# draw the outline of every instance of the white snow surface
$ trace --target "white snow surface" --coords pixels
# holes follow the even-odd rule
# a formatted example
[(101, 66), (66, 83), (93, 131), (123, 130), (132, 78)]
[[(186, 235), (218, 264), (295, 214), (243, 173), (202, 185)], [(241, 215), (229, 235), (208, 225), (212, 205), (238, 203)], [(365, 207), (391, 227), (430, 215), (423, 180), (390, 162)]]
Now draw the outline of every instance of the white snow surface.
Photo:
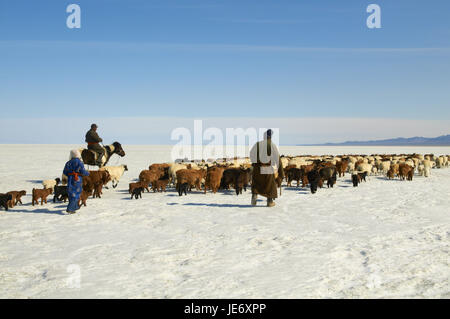
[[(25, 189), (24, 205), (15, 207), (9, 211), (0, 210), (0, 298), (399, 298), (450, 298), (450, 169), (433, 169), (431, 178), (417, 177), (411, 182), (375, 177), (353, 189), (348, 173), (333, 189), (321, 189), (313, 196), (308, 189), (285, 187), (274, 208), (267, 208), (261, 197), (257, 207), (250, 207), (250, 190), (238, 197), (233, 191), (205, 194), (195, 191), (181, 198), (172, 188), (166, 193), (145, 193), (140, 200), (130, 200), (127, 185), (152, 163), (170, 161), (170, 146), (123, 146), (127, 154), (124, 158), (113, 157), (110, 164), (127, 164), (128, 168), (116, 189), (105, 190), (102, 199), (90, 199), (78, 213), (71, 215), (65, 213), (66, 204), (50, 202), (43, 206), (31, 206), (31, 191), (33, 187), (41, 188), (40, 181), (60, 176), (70, 150), (78, 145), (1, 145), (2, 153), (0, 164), (0, 192)], [(449, 147), (280, 147), (281, 154), (420, 153), (449, 154)]]

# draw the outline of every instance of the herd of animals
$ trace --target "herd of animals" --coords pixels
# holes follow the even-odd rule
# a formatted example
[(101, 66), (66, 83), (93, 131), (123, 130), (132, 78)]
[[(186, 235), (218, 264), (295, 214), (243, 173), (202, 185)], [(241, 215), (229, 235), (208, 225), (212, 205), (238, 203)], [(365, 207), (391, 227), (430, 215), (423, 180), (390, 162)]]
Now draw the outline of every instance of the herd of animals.
[[(402, 180), (412, 181), (415, 173), (420, 176), (429, 177), (433, 168), (446, 168), (450, 166), (450, 156), (436, 156), (432, 154), (423, 155), (419, 154), (378, 154), (374, 155), (347, 155), (333, 156), (329, 155), (317, 156), (304, 155), (300, 156), (281, 156), (281, 164), (283, 168), (284, 176), (274, 176), (280, 191), (284, 180), (289, 188), (295, 180), (297, 187), (309, 187), (313, 194), (326, 183), (327, 187), (333, 187), (339, 177), (344, 177), (346, 173), (350, 173), (353, 186), (356, 187), (370, 175), (384, 175), (388, 179), (398, 178)], [(148, 169), (140, 171), (137, 182), (129, 183), (129, 193), (132, 199), (140, 199), (144, 191), (165, 192), (169, 186), (173, 186), (180, 196), (188, 194), (194, 188), (205, 193), (209, 190), (215, 194), (219, 190), (229, 190), (232, 186), (238, 196), (251, 185), (252, 166), (249, 158), (234, 158), (230, 159), (208, 160), (151, 164)], [(124, 173), (128, 169), (127, 164), (118, 166), (106, 166), (94, 171), (89, 171), (90, 175), (83, 178), (83, 186), (79, 204), (86, 206), (86, 202), (89, 197), (100, 198), (109, 181), (115, 189)], [(53, 202), (67, 200), (67, 176), (42, 181), (42, 189), (32, 188), (32, 205), (46, 204), (48, 196), (53, 195)], [(8, 192), (0, 194), (0, 206), (6, 210), (22, 203), (22, 197), (27, 194), (25, 190)]]

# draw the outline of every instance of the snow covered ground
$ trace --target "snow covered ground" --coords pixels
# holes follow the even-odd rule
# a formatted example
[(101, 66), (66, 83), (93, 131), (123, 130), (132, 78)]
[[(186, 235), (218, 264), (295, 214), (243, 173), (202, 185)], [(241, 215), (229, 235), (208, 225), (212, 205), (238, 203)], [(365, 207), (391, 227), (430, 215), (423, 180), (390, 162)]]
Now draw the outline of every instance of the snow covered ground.
[[(383, 177), (371, 177), (369, 181), (353, 189), (348, 176), (339, 179), (334, 189), (321, 189), (313, 196), (308, 189), (285, 188), (274, 208), (267, 208), (262, 199), (254, 209), (250, 205), (250, 191), (238, 197), (232, 191), (206, 195), (196, 192), (180, 198), (172, 189), (166, 193), (144, 194), (142, 200), (130, 200), (127, 190), (129, 182), (151, 163), (170, 160), (170, 146), (125, 146), (126, 158), (112, 158), (111, 164), (127, 164), (130, 170), (126, 172), (117, 189), (104, 190), (103, 199), (89, 199), (87, 207), (72, 215), (65, 214), (65, 204), (59, 203), (32, 207), (30, 192), (33, 187), (41, 187), (40, 180), (59, 177), (72, 145), (3, 145), (0, 166), (0, 192), (25, 189), (28, 193), (22, 206), (18, 206), (7, 212), (0, 210), (0, 298), (9, 298), (315, 298), (388, 298), (401, 297), (450, 298), (450, 169), (433, 169), (431, 178), (415, 177), (413, 182), (388, 181)], [(282, 154), (403, 153), (424, 153), (449, 154), (450, 148), (428, 147), (280, 147)]]

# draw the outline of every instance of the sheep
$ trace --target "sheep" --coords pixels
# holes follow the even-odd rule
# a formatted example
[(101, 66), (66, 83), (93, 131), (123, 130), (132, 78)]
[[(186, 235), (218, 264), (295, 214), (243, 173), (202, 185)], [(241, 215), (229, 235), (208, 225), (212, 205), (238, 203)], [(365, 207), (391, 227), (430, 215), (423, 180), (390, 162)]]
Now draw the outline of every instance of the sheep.
[(197, 164), (189, 162), (185, 162), (181, 163), (173, 163), (169, 164), (168, 175), (169, 173), (169, 181), (174, 185), (176, 185), (177, 179), (177, 171), (183, 169), (188, 169), (199, 170), (201, 169)]
[(355, 171), (355, 163), (351, 162), (348, 163), (348, 167), (347, 171), (351, 174)]
[(436, 167), (440, 169), (444, 167), (444, 161), (443, 157), (439, 157), (435, 159)]
[(429, 177), (431, 174), (431, 172), (432, 164), (435, 163), (430, 161), (432, 160), (426, 159), (422, 161), (422, 163), (424, 167), (424, 175), (425, 177)]
[(425, 174), (425, 166), (423, 164), (419, 164), (418, 167), (417, 166), (419, 176), (424, 176)]
[(356, 165), (356, 169), (359, 173), (363, 172), (367, 172), (367, 173), (369, 176), (372, 172), (372, 165), (367, 163), (358, 163), (360, 164)]
[(49, 180), (44, 180), (42, 183), (44, 189), (52, 189), (52, 192), (55, 186), (58, 186), (61, 181), (61, 179), (60, 178), (57, 178)]
[(110, 175), (112, 186), (114, 188), (116, 188), (118, 184), (120, 179), (126, 170), (127, 172), (128, 170), (127, 165), (121, 165), (119, 166), (105, 166), (99, 169), (99, 171), (107, 171)]
[(381, 162), (380, 163), (378, 169), (382, 174), (387, 175), (388, 172), (391, 166), (391, 162), (389, 161), (383, 161)]
[(373, 166), (372, 169), (372, 173), (371, 171), (372, 175), (378, 175), (378, 170), (376, 166)]

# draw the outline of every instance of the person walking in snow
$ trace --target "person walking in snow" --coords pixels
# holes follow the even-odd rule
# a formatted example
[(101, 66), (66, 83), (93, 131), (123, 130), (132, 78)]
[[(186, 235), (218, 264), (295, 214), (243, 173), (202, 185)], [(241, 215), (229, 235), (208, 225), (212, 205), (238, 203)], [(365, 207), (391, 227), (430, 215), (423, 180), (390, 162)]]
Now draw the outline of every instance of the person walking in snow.
[(72, 214), (76, 212), (79, 208), (78, 203), (82, 190), (82, 184), (83, 176), (89, 176), (89, 172), (85, 168), (83, 163), (81, 160), (81, 155), (79, 151), (75, 149), (70, 152), (70, 156), (69, 160), (65, 165), (63, 172), (64, 175), (68, 176), (68, 181), (67, 188), (69, 199), (69, 203), (66, 211)]

